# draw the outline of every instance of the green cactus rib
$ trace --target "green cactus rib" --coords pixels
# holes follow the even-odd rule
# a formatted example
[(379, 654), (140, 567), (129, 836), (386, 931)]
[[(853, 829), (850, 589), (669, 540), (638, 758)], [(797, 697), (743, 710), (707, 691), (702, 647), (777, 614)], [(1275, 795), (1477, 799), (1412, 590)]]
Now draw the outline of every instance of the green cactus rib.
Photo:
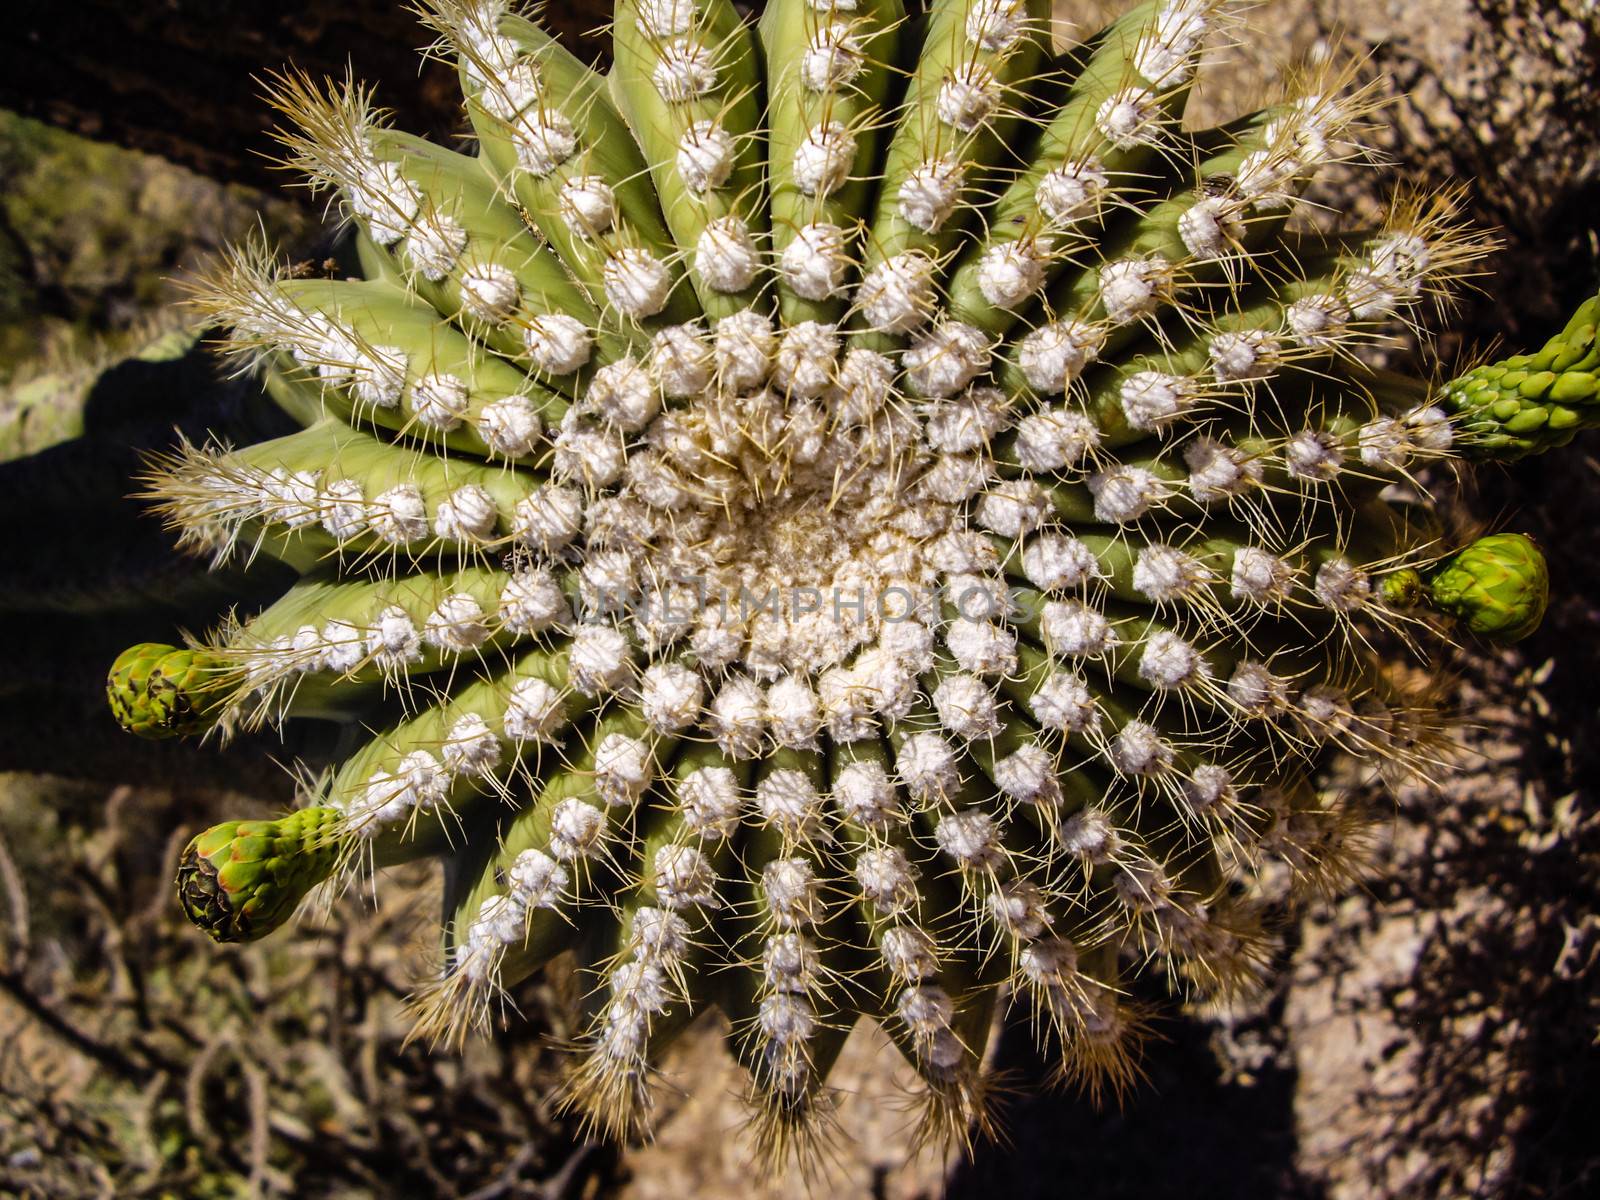
[(1473, 369), (1438, 390), (1439, 403), (1453, 415), (1464, 436), (1463, 451), (1471, 457), (1512, 460), (1568, 444), (1577, 433), (1600, 423), (1600, 295), (1581, 304), (1563, 330), (1536, 353), (1517, 355)]
[[(223, 561), (267, 553), (299, 574), (274, 604), (237, 614), (189, 648), (135, 646), (112, 669), (110, 704), (134, 733), (214, 735), (311, 718), (343, 721), (349, 753), (304, 787), (304, 807), (274, 823), (228, 823), (196, 840), (179, 883), (187, 912), (219, 940), (270, 933), (321, 880), (340, 904), (367, 870), (434, 859), (446, 878), (438, 960), (413, 1001), (417, 1033), (448, 1047), (512, 1010), (514, 989), (564, 953), (584, 980), (574, 1067), (558, 1100), (611, 1136), (649, 1131), (661, 1052), (699, 1013), (719, 1008), (747, 1077), (752, 1145), (767, 1162), (825, 1152), (832, 1069), (856, 1020), (876, 1019), (915, 1070), (921, 1135), (956, 1144), (995, 1124), (984, 1037), (1006, 996), (1025, 1008), (1054, 1074), (1097, 1095), (1133, 1084), (1145, 1015), (1129, 988), (1149, 972), (1198, 997), (1256, 987), (1273, 951), (1254, 880), (1281, 867), (1295, 897), (1337, 891), (1359, 870), (1363, 819), (1327, 781), (1332, 759), (1352, 755), (1392, 779), (1435, 769), (1444, 718), (1409, 682), (1454, 631), (1512, 641), (1536, 627), (1549, 587), (1536, 547), (1511, 533), (1457, 545), (1434, 510), (1430, 464), (1539, 442), (1467, 395), (1365, 368), (1362, 355), (1455, 286), (1489, 248), (1445, 196), (1399, 196), (1375, 228), (1298, 233), (1298, 197), (1322, 166), (1357, 160), (1370, 95), (1327, 66), (1293, 71), (1283, 93), (1213, 130), (1180, 128), (1195, 74), (1244, 19), (1224, 0), (1150, 0), (1064, 51), (1035, 0), (937, 0), (917, 19), (896, 0), (775, 0), (752, 25), (726, 0), (620, 0), (609, 77), (577, 61), (508, 0), (424, 0), (435, 53), (456, 63), (477, 153), (451, 153), (395, 132), (364, 86), (276, 79), (286, 158), (349, 219), (364, 280), (309, 278), (255, 243), (230, 253), (194, 290), (299, 431), (259, 444), (188, 446), (151, 466), (145, 492), (183, 543)], [(1492, 376), (1550, 416), (1592, 364), (1592, 307), (1539, 362)]]

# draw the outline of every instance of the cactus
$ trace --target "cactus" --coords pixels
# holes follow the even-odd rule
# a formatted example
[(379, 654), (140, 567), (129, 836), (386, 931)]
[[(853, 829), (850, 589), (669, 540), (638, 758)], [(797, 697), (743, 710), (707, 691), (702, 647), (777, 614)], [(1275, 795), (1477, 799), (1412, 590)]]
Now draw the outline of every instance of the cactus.
[(1297, 71), (1270, 105), (1213, 130), (1183, 127), (1184, 102), (1209, 50), (1241, 34), (1222, 0), (1155, 0), (1061, 54), (1041, 0), (938, 0), (917, 20), (896, 0), (772, 0), (752, 27), (724, 0), (621, 0), (611, 75), (595, 74), (504, 0), (423, 0), (439, 53), (458, 63), (475, 157), (399, 134), (358, 84), (278, 76), (285, 157), (354, 227), (366, 279), (311, 279), (251, 243), (194, 286), (196, 301), (305, 428), (267, 443), (188, 446), (154, 466), (147, 487), (185, 543), (223, 560), (268, 554), (302, 573), (278, 602), (193, 641), (176, 673), (149, 669), (170, 648), (137, 647), (112, 676), (113, 708), (138, 732), (215, 734), (313, 716), (360, 727), (362, 743), (275, 826), (219, 827), (195, 840), (180, 880), (186, 911), (219, 940), (263, 935), (319, 880), (338, 890), (372, 867), (438, 856), (447, 882), (441, 958), (415, 1000), (418, 1034), (451, 1043), (506, 1011), (506, 990), (569, 950), (593, 985), (564, 1101), (612, 1135), (649, 1127), (656, 1055), (700, 1011), (719, 1007), (748, 1076), (756, 1144), (772, 1156), (815, 1149), (827, 1124), (827, 1075), (852, 1024), (880, 1020), (921, 1077), (927, 1136), (962, 1139), (991, 1119), (984, 1036), (1002, 1000), (1026, 1007), (1060, 1079), (1098, 1091), (1131, 1081), (1144, 1014), (1129, 985), (1152, 971), (1193, 994), (1229, 994), (1259, 979), (1270, 940), (1247, 880), (1269, 863), (1286, 864), (1300, 895), (1333, 888), (1359, 867), (1361, 818), (1315, 781), (1341, 753), (1397, 774), (1436, 771), (1444, 718), (1392, 668), (1396, 655), (1426, 656), (1457, 627), (1510, 640), (1537, 624), (1546, 585), (1536, 547), (1512, 536), (1452, 547), (1427, 500), (1433, 465), (1499, 447), (1477, 405), (1367, 369), (1361, 355), (1450, 296), (1491, 244), (1458, 221), (1454, 195), (1399, 196), (1377, 228), (1322, 237), (1290, 220), (1319, 168), (1358, 159), (1371, 96), (1327, 64)]

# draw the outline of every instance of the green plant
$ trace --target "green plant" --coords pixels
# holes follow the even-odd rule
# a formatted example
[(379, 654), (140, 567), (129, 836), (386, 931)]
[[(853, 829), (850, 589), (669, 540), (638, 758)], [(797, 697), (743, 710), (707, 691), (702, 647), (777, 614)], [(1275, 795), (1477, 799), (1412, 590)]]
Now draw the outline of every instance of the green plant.
[(281, 600), (187, 648), (135, 647), (111, 677), (112, 706), (135, 732), (232, 731), (304, 716), (361, 724), (366, 740), (276, 825), (219, 826), (192, 844), (179, 877), (186, 910), (220, 940), (264, 935), (316, 884), (429, 855), (446, 863), (442, 960), (416, 1000), (419, 1033), (452, 1041), (501, 1012), (504, 990), (567, 950), (593, 985), (566, 1100), (614, 1134), (648, 1124), (653, 1055), (704, 1008), (721, 1007), (749, 1076), (759, 1144), (773, 1154), (814, 1144), (833, 1058), (859, 1015), (880, 1019), (926, 1082), (926, 1133), (956, 1139), (987, 1123), (984, 1035), (1003, 995), (1027, 1005), (1062, 1078), (1096, 1090), (1130, 1080), (1142, 1018), (1126, 980), (1156, 970), (1187, 990), (1228, 993), (1257, 979), (1270, 941), (1246, 881), (1267, 863), (1286, 864), (1299, 895), (1333, 887), (1359, 868), (1362, 818), (1316, 781), (1330, 755), (1350, 754), (1395, 777), (1443, 767), (1443, 718), (1396, 667), (1463, 624), (1486, 635), (1524, 636), (1544, 608), (1544, 562), (1526, 538), (1452, 546), (1426, 500), (1430, 465), (1501, 448), (1499, 408), (1463, 421), (1423, 385), (1364, 367), (1361, 355), (1457, 286), (1491, 244), (1456, 220), (1451, 196), (1401, 196), (1377, 229), (1324, 237), (1294, 222), (1299, 192), (1321, 166), (1358, 160), (1370, 96), (1326, 65), (1298, 70), (1275, 103), (1213, 130), (1185, 131), (1182, 109), (1207, 48), (1239, 33), (1224, 3), (1145, 3), (1090, 40), (1057, 54), (1037, 0), (942, 0), (914, 19), (894, 0), (774, 0), (753, 29), (723, 0), (628, 0), (617, 7), (612, 74), (597, 75), (501, 0), (426, 0), (425, 17), (458, 64), (479, 152), (471, 158), (393, 131), (362, 86), (284, 75), (273, 86), (288, 160), (355, 225), (366, 279), (318, 279), (245, 245), (196, 287), (198, 301), (306, 428), (254, 446), (189, 446), (155, 467), (148, 487), (186, 543), (219, 559), (268, 553), (302, 572)]

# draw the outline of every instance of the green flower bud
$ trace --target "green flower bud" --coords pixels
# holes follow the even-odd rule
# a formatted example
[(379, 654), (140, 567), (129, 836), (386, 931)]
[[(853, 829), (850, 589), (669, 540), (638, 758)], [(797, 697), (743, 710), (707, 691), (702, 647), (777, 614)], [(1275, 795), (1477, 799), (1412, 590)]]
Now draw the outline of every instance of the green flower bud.
[(285, 923), (308, 892), (331, 874), (339, 858), (340, 844), (337, 833), (341, 812), (329, 806), (303, 809), (276, 820), (232, 821), (214, 826), (191, 841), (180, 861), (176, 881), (181, 905), (191, 921), (219, 943), (257, 940)]
[(1509, 644), (1527, 637), (1537, 629), (1547, 608), (1549, 587), (1548, 570), (1542, 553), (1531, 539), (1521, 534), (1509, 533), (1483, 537), (1445, 561), (1428, 582), (1433, 605), (1461, 620), (1470, 631), (1490, 641)]
[(124, 729), (144, 738), (161, 739), (204, 732), (214, 723), (220, 711), (218, 685), (223, 668), (204, 651), (158, 643), (141, 643), (124, 651), (114, 662), (107, 679), (107, 698), (113, 714)]

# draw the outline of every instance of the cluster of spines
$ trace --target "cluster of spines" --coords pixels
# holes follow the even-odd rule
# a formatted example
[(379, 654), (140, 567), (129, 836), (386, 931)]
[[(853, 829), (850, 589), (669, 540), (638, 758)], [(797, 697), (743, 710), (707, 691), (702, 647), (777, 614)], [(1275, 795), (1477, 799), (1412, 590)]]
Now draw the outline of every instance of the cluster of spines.
[[(186, 538), (221, 555), (260, 548), (306, 567), (306, 578), (275, 605), (204, 644), (221, 728), (297, 715), (360, 715), (392, 693), (403, 711), (315, 790), (340, 846), (324, 875), (441, 851), (454, 854), (444, 965), (419, 1002), (421, 1031), (451, 1040), (494, 1014), (506, 988), (567, 946), (598, 982), (569, 1099), (613, 1132), (647, 1123), (652, 1050), (711, 1002), (728, 1012), (770, 1148), (787, 1146), (825, 1117), (826, 1071), (856, 1014), (878, 1016), (929, 1085), (928, 1131), (956, 1138), (987, 1119), (981, 1044), (1001, 985), (1028, 1003), (1067, 1080), (1123, 1086), (1141, 1019), (1121, 976), (1157, 961), (1183, 986), (1222, 992), (1251, 983), (1267, 941), (1237, 878), (1273, 857), (1314, 888), (1349, 872), (1359, 823), (1309, 785), (1326, 747), (1432, 771), (1432, 714), (1389, 689), (1368, 648), (1374, 624), (1412, 635), (1414, 594), (1397, 586), (1445, 555), (1429, 521), (1385, 506), (1381, 489), (1455, 449), (1447, 413), (1357, 365), (1356, 354), (1450, 288), (1485, 248), (1439, 197), (1400, 201), (1378, 232), (1331, 240), (1286, 231), (1300, 189), (1322, 165), (1354, 159), (1369, 98), (1326, 70), (1301, 76), (1283, 100), (1220, 131), (1180, 131), (1187, 89), (1227, 15), (1218, 0), (1147, 3), (1062, 60), (1051, 52), (1047, 7), (1029, 0), (945, 0), (918, 30), (894, 0), (776, 0), (753, 32), (723, 0), (624, 0), (610, 86), (500, 0), (428, 0), (426, 17), (461, 70), (478, 160), (397, 134), (359, 86), (278, 79), (288, 158), (353, 218), (370, 282), (297, 279), (255, 247), (234, 254), (198, 291), (246, 364), (269, 371), (314, 421), (290, 437), (237, 450), (185, 448), (150, 488)], [(830, 580), (906, 592), (897, 619), (705, 605), (676, 620), (662, 606), (708, 568), (738, 582), (757, 559), (788, 580), (798, 544), (756, 547), (796, 491), (851, 553)], [(495, 796), (515, 806), (483, 843)]]

